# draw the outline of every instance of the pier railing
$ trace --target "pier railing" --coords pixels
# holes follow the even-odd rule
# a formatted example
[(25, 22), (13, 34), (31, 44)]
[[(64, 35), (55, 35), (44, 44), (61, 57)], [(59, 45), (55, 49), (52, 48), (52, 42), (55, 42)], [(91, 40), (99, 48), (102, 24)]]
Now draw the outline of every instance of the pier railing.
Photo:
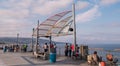
[(120, 63), (120, 50), (115, 49), (113, 50), (107, 50), (100, 48), (89, 48), (89, 54), (91, 54), (95, 51), (97, 51), (98, 55), (104, 58), (103, 59), (105, 62), (106, 60), (106, 54), (110, 54), (109, 53), (113, 55), (114, 58), (118, 58), (118, 59)]
[[(97, 51), (98, 55), (102, 57), (105, 62), (106, 60), (106, 54), (110, 53), (111, 54), (116, 58), (118, 58), (118, 59), (120, 63), (120, 49), (106, 50), (102, 48), (89, 48), (85, 50), (88, 51), (88, 54), (93, 54), (94, 51)], [(58, 45), (56, 50), (57, 52), (57, 53), (58, 56), (62, 56), (66, 53), (64, 53), (65, 49), (64, 47), (59, 46)], [(42, 45), (39, 50), (44, 51)], [(32, 49), (30, 47), (32, 46), (28, 46), (29, 51)], [(1, 45), (2, 48), (4, 45)], [(79, 50), (80, 54), (82, 53), (80, 52)], [(7, 46), (9, 46), (8, 44)], [(21, 46), (21, 45), (20, 44), (20, 46)]]
[[(97, 51), (98, 55), (101, 56), (104, 61), (108, 61), (106, 59), (106, 55), (109, 53), (113, 55), (113, 57), (118, 58), (119, 61), (118, 61), (120, 64), (120, 50), (118, 49), (110, 50), (106, 50), (102, 48), (88, 48), (90, 49), (86, 49), (88, 50), (88, 54), (93, 54), (94, 51)], [(63, 56), (64, 54), (64, 48), (62, 47), (58, 47), (57, 49), (57, 53), (59, 56)]]

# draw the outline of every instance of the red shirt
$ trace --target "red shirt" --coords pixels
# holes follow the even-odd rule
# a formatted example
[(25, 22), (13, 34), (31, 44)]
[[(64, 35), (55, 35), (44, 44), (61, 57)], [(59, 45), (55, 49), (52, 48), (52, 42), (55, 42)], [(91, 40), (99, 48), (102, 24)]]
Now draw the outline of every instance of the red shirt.
[(74, 50), (74, 45), (72, 43), (71, 48), (73, 52)]

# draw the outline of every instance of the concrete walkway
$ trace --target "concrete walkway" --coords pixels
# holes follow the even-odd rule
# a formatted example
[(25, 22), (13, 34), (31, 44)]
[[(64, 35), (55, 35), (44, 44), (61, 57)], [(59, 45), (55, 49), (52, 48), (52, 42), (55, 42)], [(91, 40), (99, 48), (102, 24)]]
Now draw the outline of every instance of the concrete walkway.
[(8, 66), (6, 65), (4, 64), (6, 63), (2, 63), (4, 62), (0, 60), (0, 66)]
[(17, 53), (9, 52), (3, 53), (1, 49), (0, 52), (0, 66), (89, 66), (86, 62), (79, 60), (72, 60), (71, 58), (63, 57), (58, 57), (56, 63), (50, 63), (49, 60), (43, 60), (39, 58), (35, 58), (32, 54), (33, 53)]

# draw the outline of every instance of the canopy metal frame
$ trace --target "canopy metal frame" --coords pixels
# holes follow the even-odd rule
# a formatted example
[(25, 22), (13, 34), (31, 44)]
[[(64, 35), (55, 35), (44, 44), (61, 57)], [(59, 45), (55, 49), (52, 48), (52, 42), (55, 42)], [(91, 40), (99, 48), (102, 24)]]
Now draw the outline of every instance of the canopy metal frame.
[[(38, 52), (37, 49), (37, 45), (39, 45), (38, 40), (40, 37), (48, 37), (50, 41), (50, 45), (52, 41), (52, 37), (54, 36), (55, 37), (61, 36), (72, 35), (74, 36), (74, 43), (76, 47), (76, 29), (75, 20), (75, 16), (74, 3), (73, 6), (73, 12), (71, 11), (65, 11), (54, 15), (50, 17), (40, 24), (39, 25), (39, 20), (38, 23), (37, 27), (38, 28), (34, 29), (32, 36), (36, 36), (37, 40), (36, 38), (36, 52)], [(73, 28), (73, 31), (70, 31), (69, 28)], [(66, 15), (70, 13), (70, 15), (66, 16)], [(66, 32), (63, 31), (66, 29)], [(76, 49), (75, 50), (76, 52)]]
[[(55, 15), (50, 17), (40, 24), (39, 24), (35, 30), (34, 29), (33, 36), (45, 37), (48, 36), (62, 36), (71, 35), (74, 33), (69, 31), (69, 30), (66, 32), (63, 31), (63, 29), (66, 29), (64, 28), (68, 26), (71, 27), (71, 24), (69, 24), (73, 22), (71, 21), (72, 15), (68, 16), (70, 15), (66, 16), (66, 15), (70, 13), (71, 15), (71, 11), (67, 11), (63, 12), (56, 14)], [(37, 36), (37, 29), (39, 32)]]

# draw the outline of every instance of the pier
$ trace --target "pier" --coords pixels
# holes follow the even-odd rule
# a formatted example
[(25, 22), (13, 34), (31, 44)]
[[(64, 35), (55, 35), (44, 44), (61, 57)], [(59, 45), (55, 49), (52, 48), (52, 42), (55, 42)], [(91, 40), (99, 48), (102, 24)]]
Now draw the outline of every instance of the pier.
[[(57, 58), (55, 63), (50, 63), (49, 60), (44, 60), (40, 58), (36, 58), (32, 53), (33, 52), (7, 52), (3, 53), (3, 50), (0, 50), (0, 66), (91, 66), (89, 65), (88, 65), (86, 60), (83, 60), (79, 59), (75, 60), (69, 57), (66, 57), (61, 54), (60, 56), (58, 52), (57, 57)], [(94, 51), (94, 49), (96, 50), (97, 49), (98, 55), (103, 57), (105, 59), (102, 60), (106, 61), (107, 60), (103, 60), (106, 59), (105, 54), (108, 53), (108, 52), (108, 51), (103, 49), (101, 51), (101, 48), (93, 48), (89, 48), (89, 52), (90, 50), (92, 54), (92, 51)], [(109, 51), (109, 54), (110, 52), (112, 54), (119, 59), (120, 59), (120, 53), (116, 51)], [(58, 47), (58, 51), (61, 51), (63, 50), (60, 50)], [(118, 63), (116, 64), (120, 64), (118, 60)]]
[(17, 52), (15, 53), (9, 52), (5, 53), (4, 54), (2, 50), (0, 50), (0, 66), (87, 66), (89, 65), (85, 62), (87, 61), (79, 60), (73, 60), (70, 58), (62, 56), (61, 57), (57, 57), (57, 59), (56, 63), (50, 63), (49, 60), (43, 60), (39, 58), (35, 58), (32, 54), (33, 53), (28, 52), (24, 53)]

